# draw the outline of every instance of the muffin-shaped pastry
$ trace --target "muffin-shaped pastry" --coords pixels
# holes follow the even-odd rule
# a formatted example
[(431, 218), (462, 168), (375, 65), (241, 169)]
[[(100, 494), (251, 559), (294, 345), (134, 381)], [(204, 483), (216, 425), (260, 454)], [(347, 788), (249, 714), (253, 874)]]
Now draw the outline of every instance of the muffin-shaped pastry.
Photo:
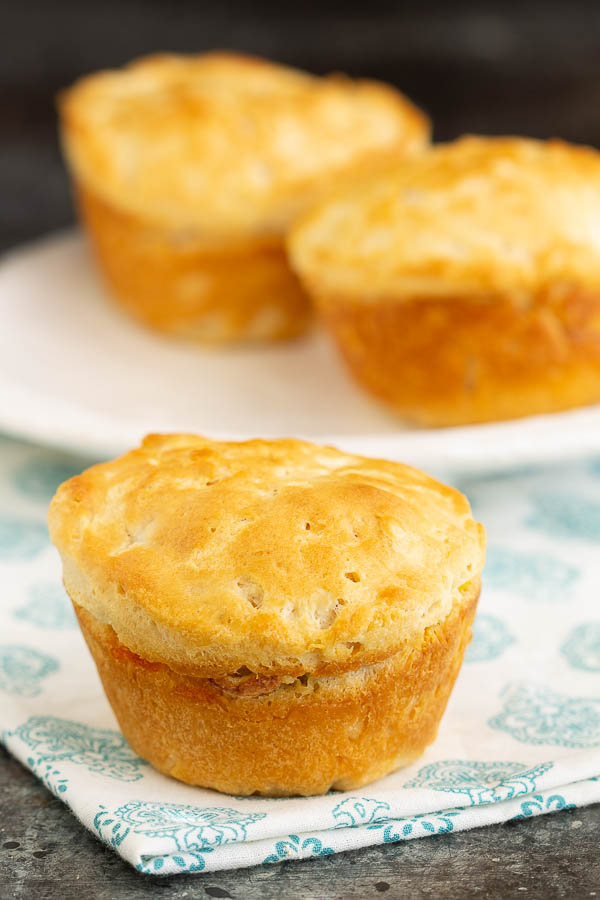
[(448, 425), (510, 418), (559, 410), (600, 401), (600, 155), (593, 149), (514, 138), (491, 139), (468, 137), (451, 144), (437, 146), (417, 159), (340, 194), (308, 214), (292, 233), (289, 246), (294, 267), (318, 303), (325, 322), (357, 380), (402, 415), (423, 425)]
[(370, 171), (388, 160), (416, 153), (427, 142), (429, 126), (425, 117), (397, 91), (387, 85), (335, 76), (320, 78), (264, 61), (225, 52), (196, 56), (153, 55), (117, 71), (101, 72), (82, 79), (59, 98), (62, 137), (82, 216), (106, 280), (119, 302), (151, 327), (197, 340), (222, 341), (250, 338), (285, 338), (303, 331), (309, 318), (309, 302), (285, 259), (284, 234), (292, 219), (316, 201), (331, 185)]
[(358, 787), (416, 759), (433, 740), (468, 643), (479, 591), (484, 552), (484, 530), (473, 519), (465, 497), (416, 470), (395, 463), (369, 459), (294, 440), (220, 443), (189, 435), (149, 436), (140, 448), (115, 461), (96, 466), (61, 485), (50, 507), (50, 533), (63, 558), (64, 580), (112, 707), (132, 748), (161, 771), (186, 782), (240, 795), (305, 795)]

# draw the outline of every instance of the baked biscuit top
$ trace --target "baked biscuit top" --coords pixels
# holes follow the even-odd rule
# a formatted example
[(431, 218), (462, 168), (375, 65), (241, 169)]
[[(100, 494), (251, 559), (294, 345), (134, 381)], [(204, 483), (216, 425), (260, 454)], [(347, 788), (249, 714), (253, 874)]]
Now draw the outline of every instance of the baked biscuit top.
[(173, 228), (191, 228), (208, 232), (280, 232), (299, 211), (303, 210), (347, 168), (368, 168), (379, 155), (416, 152), (427, 142), (429, 127), (426, 117), (392, 87), (371, 81), (354, 81), (338, 75), (321, 78), (269, 62), (232, 53), (213, 53), (199, 56), (158, 55), (146, 57), (120, 70), (100, 72), (81, 79), (59, 98), (63, 137), (67, 155), (77, 177), (117, 207)]
[(465, 592), (477, 593), (484, 554), (484, 535), (462, 494), (405, 465), (360, 457), (296, 440), (216, 442), (192, 435), (154, 435), (145, 439), (141, 447), (114, 461), (93, 467), (61, 485), (50, 507), (50, 533), (63, 558), (65, 584), (73, 600), (114, 629), (121, 642), (144, 658), (205, 676), (229, 675), (244, 666), (254, 673), (323, 674), (352, 669), (395, 653), (406, 639), (443, 620)]
[(456, 296), (465, 292), (485, 297), (498, 292), (513, 292), (517, 301), (529, 291), (543, 291), (546, 287), (590, 285), (591, 289), (600, 287), (600, 152), (555, 141), (544, 142), (526, 139), (466, 137), (455, 142), (437, 146), (417, 158), (336, 195), (305, 216), (292, 232), (289, 245), (294, 266), (317, 292), (337, 293), (358, 299)]

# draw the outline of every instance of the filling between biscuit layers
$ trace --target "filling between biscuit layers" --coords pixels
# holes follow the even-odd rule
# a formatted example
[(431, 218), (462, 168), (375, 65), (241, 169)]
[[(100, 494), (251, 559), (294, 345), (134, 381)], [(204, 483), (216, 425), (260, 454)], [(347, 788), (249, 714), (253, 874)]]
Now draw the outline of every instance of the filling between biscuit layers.
[(230, 696), (240, 698), (258, 698), (272, 694), (281, 689), (291, 688), (298, 689), (302, 692), (312, 692), (320, 686), (331, 683), (339, 684), (342, 679), (364, 678), (367, 674), (388, 661), (367, 665), (345, 673), (341, 676), (326, 676), (316, 677), (308, 673), (299, 676), (281, 675), (258, 675), (243, 667), (235, 673), (217, 678), (209, 678), (208, 681)]
[(292, 684), (296, 679), (290, 676), (260, 676), (242, 668), (240, 671), (232, 675), (227, 675), (220, 678), (208, 679), (226, 693), (240, 697), (254, 697), (274, 692), (283, 684)]
[[(281, 690), (293, 690), (302, 693), (311, 693), (326, 686), (340, 685), (363, 681), (390, 664), (391, 660), (397, 660), (398, 653), (389, 658), (359, 667), (341, 674), (317, 676), (307, 673), (298, 676), (282, 675), (258, 675), (243, 667), (233, 674), (206, 680), (232, 698), (257, 699), (273, 694)], [(404, 653), (410, 653), (410, 648), (406, 647)]]

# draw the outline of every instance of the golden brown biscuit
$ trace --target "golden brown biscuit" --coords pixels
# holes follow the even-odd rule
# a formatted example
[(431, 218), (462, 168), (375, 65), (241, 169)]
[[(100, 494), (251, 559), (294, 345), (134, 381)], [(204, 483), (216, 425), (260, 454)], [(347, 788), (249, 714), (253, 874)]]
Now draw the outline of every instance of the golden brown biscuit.
[(64, 579), (109, 698), (125, 734), (134, 749), (161, 770), (185, 781), (239, 794), (307, 794), (358, 786), (415, 759), (433, 739), (464, 654), (479, 592), (484, 552), (484, 530), (474, 522), (464, 496), (401, 464), (363, 458), (295, 440), (220, 443), (189, 435), (147, 437), (142, 447), (113, 462), (96, 466), (60, 486), (49, 513), (50, 533), (62, 556)]
[(151, 327), (203, 340), (287, 337), (302, 331), (310, 315), (306, 298), (286, 261), (282, 238), (292, 219), (336, 183), (368, 172), (391, 157), (402, 157), (420, 150), (428, 139), (428, 120), (401, 95), (387, 85), (335, 76), (320, 78), (268, 62), (230, 53), (215, 53), (198, 56), (151, 55), (120, 70), (97, 73), (82, 79), (60, 97), (61, 132), (67, 160), (76, 186), (80, 209), (102, 268), (116, 298)]
[(315, 299), (342, 353), (358, 381), (406, 417), (425, 425), (450, 425), (516, 417), (559, 410), (600, 400), (600, 155), (592, 149), (523, 139), (466, 137), (452, 144), (440, 145), (393, 172), (374, 177), (322, 204), (295, 227), (289, 242), (292, 264)]

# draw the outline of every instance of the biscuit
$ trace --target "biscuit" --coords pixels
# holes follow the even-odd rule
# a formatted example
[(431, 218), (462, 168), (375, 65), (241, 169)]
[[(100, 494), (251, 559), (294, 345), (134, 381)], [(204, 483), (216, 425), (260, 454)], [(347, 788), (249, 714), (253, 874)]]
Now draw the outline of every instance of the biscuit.
[(273, 63), (229, 53), (214, 53), (197, 56), (154, 55), (119, 70), (102, 72), (81, 79), (59, 98), (62, 139), (82, 217), (108, 285), (118, 301), (152, 328), (203, 341), (225, 341), (249, 338), (285, 338), (300, 333), (308, 324), (310, 309), (304, 293), (286, 261), (283, 238), (290, 222), (336, 183), (362, 175), (387, 160), (418, 152), (427, 141), (429, 127), (426, 118), (395, 89), (375, 82), (351, 80), (342, 76), (316, 77)]
[(219, 443), (186, 434), (148, 437), (140, 448), (112, 462), (95, 466), (59, 487), (49, 513), (51, 535), (62, 556), (64, 580), (113, 709), (132, 748), (162, 771), (186, 782), (237, 794), (310, 794), (359, 786), (415, 759), (433, 740), (470, 637), (484, 557), (484, 535), (462, 495), (411, 468), (293, 440)]
[(426, 426), (453, 425), (551, 412), (600, 401), (600, 154), (588, 148), (516, 138), (467, 138), (435, 147), (417, 158), (338, 194), (309, 213), (296, 226), (289, 239), (290, 257), (357, 381), (404, 417)]

